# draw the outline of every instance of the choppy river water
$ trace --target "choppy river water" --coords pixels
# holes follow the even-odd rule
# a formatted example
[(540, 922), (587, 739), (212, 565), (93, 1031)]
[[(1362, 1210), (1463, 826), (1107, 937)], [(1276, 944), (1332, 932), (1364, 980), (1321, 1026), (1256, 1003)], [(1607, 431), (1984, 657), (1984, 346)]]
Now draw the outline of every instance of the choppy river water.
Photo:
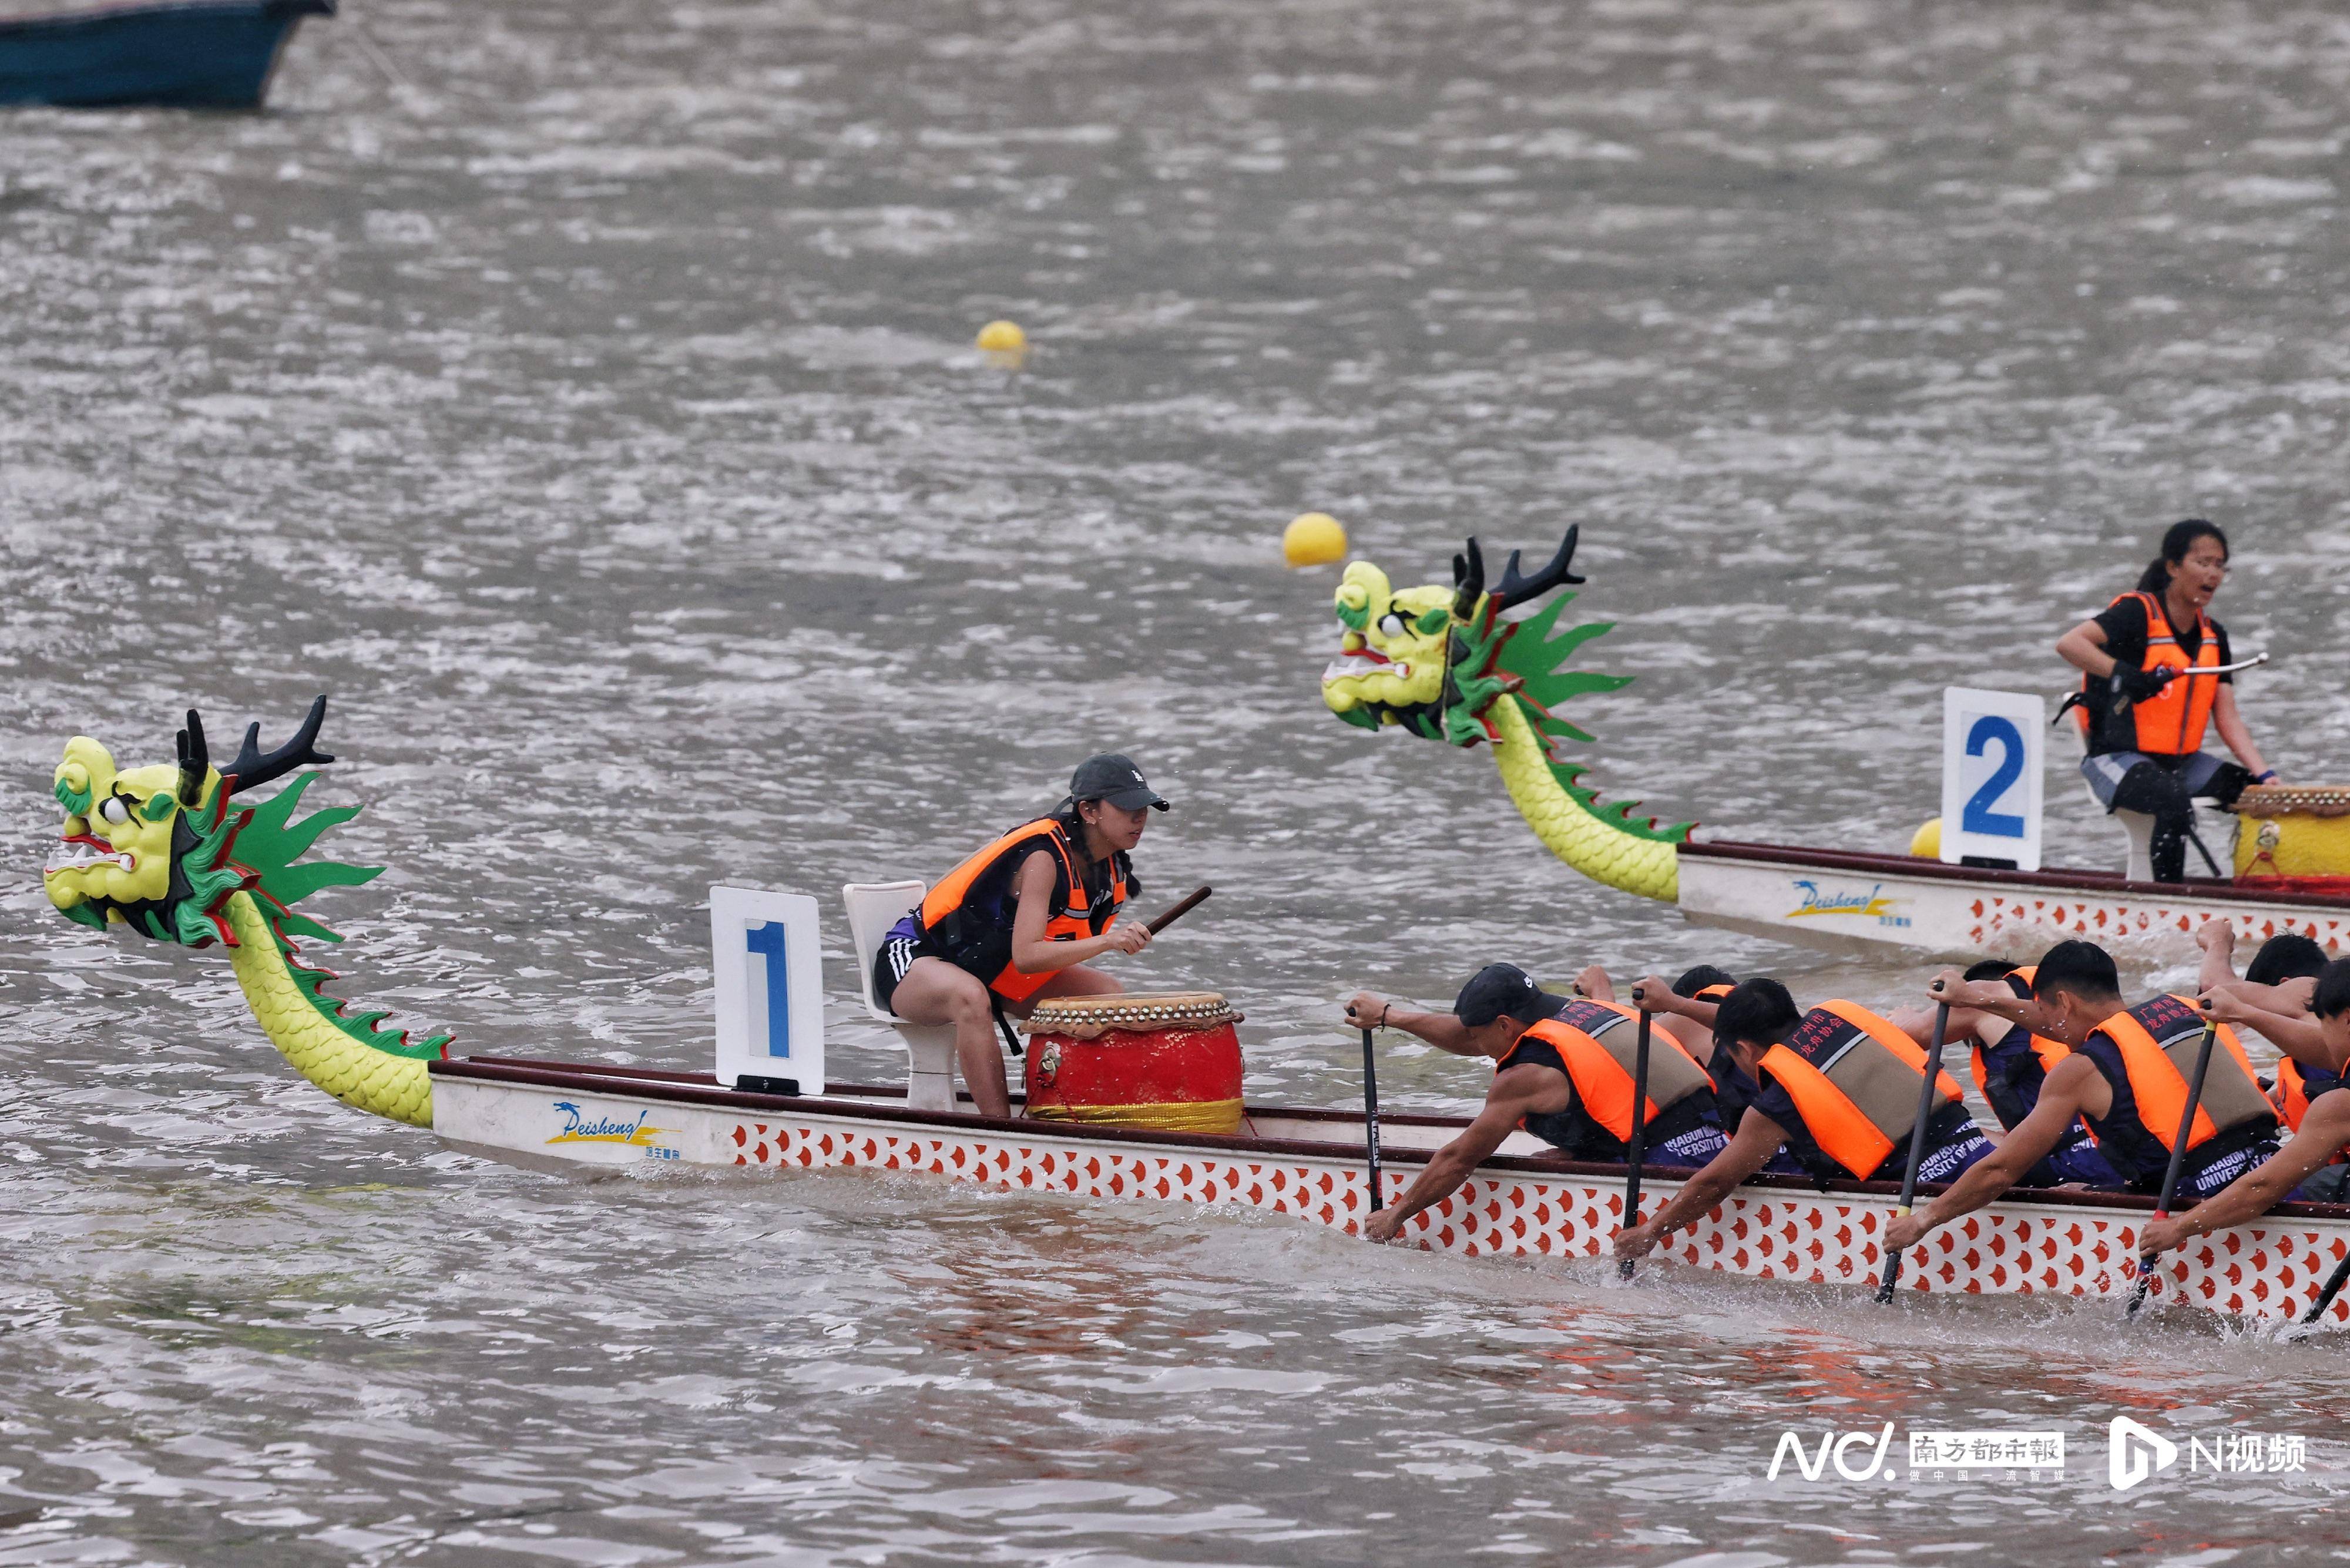
[[(1918, 1302), (1882, 1314), (1844, 1293), (1380, 1251), (1248, 1214), (1095, 1206), (878, 1178), (577, 1179), (487, 1164), (335, 1105), (293, 1077), (249, 1022), (220, 956), (99, 939), (55, 919), (37, 890), (58, 744), (78, 731), (162, 762), (182, 705), (279, 731), (329, 690), (328, 799), (368, 807), (338, 842), (390, 874), (326, 900), (351, 992), (482, 1051), (701, 1066), (711, 1030), (702, 889), (723, 877), (827, 898), (837, 1072), (873, 1079), (903, 1059), (856, 1006), (837, 885), (940, 869), (1055, 794), (1085, 751), (1128, 749), (1178, 803), (1140, 854), (1154, 896), (1210, 880), (1219, 897), (1126, 973), (1140, 983), (1215, 985), (1244, 1004), (1253, 1097), (1346, 1105), (1360, 1092), (1334, 1000), (1360, 982), (1436, 999), (1495, 955), (1551, 973), (1716, 960), (1877, 1002), (1908, 999), (1918, 971), (1717, 936), (1572, 877), (1535, 846), (1482, 755), (1346, 729), (1318, 705), (1333, 572), (1284, 572), (1274, 539), (1292, 512), (1330, 509), (1399, 581), (1435, 580), (1463, 535), (1540, 546), (1581, 522), (1595, 664), (1640, 680), (1582, 707), (1607, 786), (1734, 836), (1897, 848), (1933, 806), (1941, 685), (2058, 689), (2054, 632), (2128, 584), (2162, 524), (2199, 512), (2234, 531), (2238, 569), (2218, 607), (2241, 648), (2276, 650), (2244, 705), (2289, 775), (2343, 777), (2345, 255), (2339, 234), (2350, 25), (2322, 5), (1721, 4), (687, 5), (404, 2), (306, 27), (260, 117), (16, 112), (0, 120), (0, 1563), (1054, 1563), (2288, 1562), (2343, 1552), (2343, 1351), (2285, 1347), (2183, 1314), (2127, 1330), (2095, 1304)], [(2040, 1480), (1765, 1480), (1776, 1438), (1890, 1422), (2064, 1430), (2072, 1462)], [(2122, 1412), (2172, 1433), (2305, 1436), (2308, 1469), (2107, 1484), (2105, 1423)], [(1388, 1103), (1459, 1111), (1482, 1092), (1470, 1065), (1393, 1049)], [(2102, 865), (2116, 848), (2054, 750), (2054, 857)], [(990, 317), (1023, 321), (1037, 349), (1015, 375), (966, 348)]]

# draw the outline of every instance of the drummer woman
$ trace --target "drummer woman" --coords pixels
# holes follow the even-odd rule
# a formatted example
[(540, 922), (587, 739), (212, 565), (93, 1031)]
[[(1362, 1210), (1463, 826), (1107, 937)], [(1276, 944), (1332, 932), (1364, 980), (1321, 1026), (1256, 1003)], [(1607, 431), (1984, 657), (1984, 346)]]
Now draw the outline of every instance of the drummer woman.
[[(2085, 673), (2079, 700), (2088, 753), (2081, 767), (2095, 794), (2106, 808), (2141, 811), (2154, 817), (2150, 859), (2157, 881), (2182, 882), (2195, 796), (2230, 805), (2245, 785), (2274, 779), (2241, 720), (2230, 674), (2197, 674), (2233, 663), (2227, 631), (2205, 612), (2229, 569), (2229, 546), (2222, 530), (2206, 520), (2191, 519), (2171, 525), (2135, 591), (2116, 597), (2103, 612), (2068, 631), (2055, 645), (2060, 656)], [(2241, 766), (2200, 750), (2208, 723), (2240, 762)]]
[(1127, 756), (1105, 753), (1090, 757), (1075, 771), (1068, 797), (1054, 814), (1016, 827), (956, 867), (888, 934), (875, 955), (872, 978), (876, 1002), (911, 1023), (953, 1026), (961, 1073), (981, 1115), (1001, 1117), (1010, 1115), (1006, 1073), (993, 1025), (1004, 1009), (1024, 1018), (1035, 1002), (1050, 997), (1118, 992), (1119, 982), (1087, 963), (1106, 952), (1139, 953), (1151, 936), (1139, 921), (1112, 922), (1118, 909), (1140, 890), (1128, 857), (1145, 831), (1150, 810), (1169, 808)]

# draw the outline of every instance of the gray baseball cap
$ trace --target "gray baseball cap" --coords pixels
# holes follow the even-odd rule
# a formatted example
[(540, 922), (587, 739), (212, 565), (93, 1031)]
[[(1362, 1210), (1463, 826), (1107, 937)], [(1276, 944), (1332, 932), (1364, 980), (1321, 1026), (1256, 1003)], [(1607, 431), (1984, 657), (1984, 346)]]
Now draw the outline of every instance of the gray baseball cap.
[(1164, 813), (1170, 804), (1153, 790), (1132, 760), (1121, 754), (1101, 753), (1087, 758), (1076, 769), (1071, 780), (1070, 797), (1074, 802), (1099, 799), (1126, 811), (1137, 810), (1148, 805)]

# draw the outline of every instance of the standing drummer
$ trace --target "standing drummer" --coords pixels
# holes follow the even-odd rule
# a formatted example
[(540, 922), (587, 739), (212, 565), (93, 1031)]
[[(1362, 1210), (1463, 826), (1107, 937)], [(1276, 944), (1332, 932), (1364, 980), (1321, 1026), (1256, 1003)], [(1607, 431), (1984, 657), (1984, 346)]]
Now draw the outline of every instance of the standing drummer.
[[(1365, 1227), (1369, 1240), (1389, 1241), (1405, 1220), (1440, 1201), (1521, 1127), (1578, 1159), (1623, 1161), (1633, 1126), (1636, 1012), (1610, 1002), (1545, 993), (1521, 968), (1496, 962), (1479, 971), (1461, 991), (1451, 1014), (1415, 1011), (1363, 992), (1347, 1003), (1346, 1020), (1358, 1030), (1392, 1025), (1453, 1054), (1491, 1058), (1495, 1071), (1483, 1108), (1468, 1128), (1430, 1157), (1420, 1175), (1395, 1203), (1371, 1215)], [(1668, 1033), (1659, 1030), (1652, 1038), (1646, 1098), (1657, 1109), (1646, 1116), (1648, 1158), (1654, 1166), (1696, 1168), (1726, 1146), (1710, 1077)]]
[(1139, 954), (1152, 940), (1142, 922), (1113, 920), (1140, 888), (1128, 857), (1145, 832), (1150, 811), (1170, 809), (1132, 761), (1121, 754), (1090, 756), (1075, 770), (1068, 796), (1053, 814), (1016, 826), (957, 866), (884, 938), (872, 961), (875, 1002), (910, 1023), (954, 1027), (958, 1064), (980, 1115), (1001, 1117), (1010, 1115), (1007, 1076), (993, 1028), (1004, 1011), (1024, 1018), (1036, 1002), (1052, 997), (1120, 992), (1118, 981), (1087, 964), (1106, 953)]
[[(2230, 673), (2212, 673), (2233, 662), (2227, 630), (2205, 613), (2228, 570), (2229, 548), (2224, 532), (2209, 521), (2192, 518), (2171, 525), (2135, 591), (2119, 596), (2105, 610), (2063, 635), (2056, 652), (2085, 673), (2078, 702), (2087, 749), (2082, 771), (2104, 807), (2145, 812), (2154, 818), (2150, 845), (2151, 875), (2159, 882), (2181, 882), (2197, 796), (2229, 806), (2246, 785), (2274, 780), (2240, 714)], [(2230, 763), (2200, 749), (2208, 727), (2214, 728), (2239, 763)]]

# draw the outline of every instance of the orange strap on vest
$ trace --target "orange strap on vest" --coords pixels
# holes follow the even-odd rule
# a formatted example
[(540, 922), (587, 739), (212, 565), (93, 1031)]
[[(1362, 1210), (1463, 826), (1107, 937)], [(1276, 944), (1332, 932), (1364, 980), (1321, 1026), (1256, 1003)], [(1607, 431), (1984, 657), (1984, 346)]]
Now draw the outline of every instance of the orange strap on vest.
[[(1069, 904), (1048, 918), (1045, 932), (1047, 940), (1076, 940), (1095, 934), (1092, 906), (1072, 849), (1059, 821), (1047, 817), (1030, 822), (1010, 831), (961, 863), (929, 891), (920, 907), (921, 924), (927, 933), (965, 906), (975, 884), (1007, 856), (1025, 853), (1025, 846), (1037, 842), (1057, 857), (1063, 878), (1069, 890)], [(987, 983), (990, 989), (1008, 1001), (1024, 1001), (1053, 979), (1053, 973), (1030, 974), (1009, 963)], [(1126, 883), (1114, 860), (1108, 902), (1111, 914), (1126, 900)]]
[[(1840, 998), (1823, 1002), (1811, 1017), (1825, 1012), (1859, 1032), (1823, 1069), (1786, 1044), (1775, 1044), (1766, 1051), (1759, 1067), (1786, 1090), (1794, 1103), (1807, 1132), (1822, 1151), (1857, 1179), (1865, 1179), (1879, 1168), (1910, 1129), (1918, 1085), (1885, 1084), (1884, 1055), (1908, 1070), (1902, 1080), (1924, 1074), (1925, 1051), (1887, 1020)], [(1835, 1082), (1841, 1076), (1858, 1084), (1864, 1076), (1873, 1079), (1875, 1089), (1894, 1091), (1886, 1096), (1886, 1107), (1874, 1116)], [(1963, 1091), (1946, 1072), (1939, 1072), (1936, 1082), (1945, 1106), (1962, 1102)]]
[[(2163, 1046), (2129, 1010), (2103, 1020), (2096, 1029), (2116, 1046), (2128, 1078), (2139, 1121), (2168, 1152), (2173, 1146), (2189, 1090), (2186, 1076)], [(2189, 1131), (2189, 1149), (2217, 1136), (2223, 1127), (2234, 1127), (2272, 1107), (2233, 1030), (2222, 1024), (2216, 1033), (2226, 1055), (2215, 1055)], [(2220, 1106), (2221, 1121), (2210, 1114), (2213, 1106)], [(2184, 997), (2175, 999), (2191, 1009), (2194, 1003)]]
[[(2172, 679), (2156, 696), (2132, 703), (2129, 712), (2134, 731), (2134, 749), (2149, 756), (2187, 756), (2200, 749), (2218, 693), (2219, 679)], [(2217, 669), (2220, 661), (2218, 640), (2208, 617), (2198, 613), (2201, 641), (2192, 661), (2181, 648), (2158, 595), (2133, 593), (2116, 597), (2114, 606), (2132, 597), (2142, 603), (2147, 622), (2147, 642), (2139, 668), (2149, 672), (2161, 669)], [(2101, 700), (2095, 678), (2085, 677), (2082, 691), (2086, 701)], [(2085, 734), (2089, 718), (2085, 706), (2077, 714)]]
[[(1628, 1045), (1621, 1060), (1607, 1043), (1564, 1019), (1550, 1019), (1530, 1025), (1519, 1040), (1534, 1039), (1551, 1045), (1564, 1061), (1577, 1100), (1592, 1119), (1620, 1141), (1629, 1142), (1632, 1132), (1633, 1077), (1626, 1064), (1633, 1059)], [(1653, 1090), (1664, 1080), (1679, 1081), (1681, 1089), (1665, 1103), (1677, 1104), (1701, 1081), (1709, 1089), (1714, 1085), (1711, 1075), (1666, 1032), (1652, 1029), (1650, 1085)], [(1615, 1003), (1586, 1001), (1577, 1007), (1604, 1008), (1628, 1022), (1637, 1022), (1637, 1011)], [(1669, 1047), (1679, 1059), (1678, 1067), (1659, 1072), (1659, 1046)], [(1653, 1121), (1661, 1108), (1653, 1093), (1646, 1099), (1642, 1123)], [(1496, 1064), (1496, 1072), (1507, 1065), (1515, 1045)], [(1612, 1040), (1617, 1026), (1602, 1025)]]

